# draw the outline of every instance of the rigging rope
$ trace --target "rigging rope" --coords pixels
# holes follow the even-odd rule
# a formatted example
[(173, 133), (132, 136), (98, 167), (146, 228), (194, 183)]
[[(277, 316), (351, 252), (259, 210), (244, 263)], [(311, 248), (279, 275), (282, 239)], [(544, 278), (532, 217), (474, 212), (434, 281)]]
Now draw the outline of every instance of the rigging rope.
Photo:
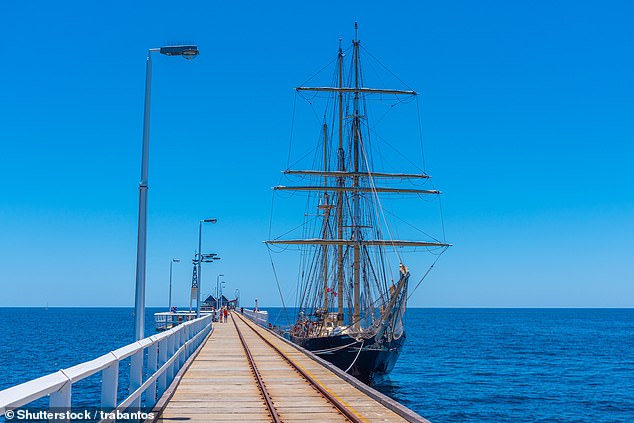
[(421, 171), (422, 173), (426, 174), (426, 172), (423, 168), (422, 170), (419, 165), (413, 161), (407, 156), (402, 153), (393, 145), (385, 138), (380, 135), (375, 129), (368, 126), (368, 132), (375, 136), (383, 142), (389, 147), (397, 154), (403, 158), (403, 160), (408, 162), (417, 169)]
[(363, 46), (359, 45), (364, 51), (366, 53), (380, 65), (395, 78), (411, 91), (416, 91), (412, 88), (401, 79), (379, 60), (373, 55)]
[(290, 322), (290, 317), (289, 319), (288, 313), (282, 293), (277, 274), (271, 254), (270, 249), (267, 244), (267, 248), (271, 265), (272, 267), (276, 282), (278, 290), (282, 304), (284, 312), (286, 316), (287, 321)]
[(444, 219), (443, 212), (441, 197), (440, 194), (438, 197), (439, 201), (439, 205), (441, 222), (443, 237), (443, 242), (446, 242), (445, 231)]
[(442, 255), (447, 249), (449, 247), (445, 247), (441, 253), (439, 254), (423, 276), (413, 289), (411, 291), (407, 298), (407, 300), (409, 300), (416, 290), (434, 267), (436, 263)]
[[(384, 209), (386, 213), (392, 216), (402, 222), (406, 225), (419, 232), (423, 234), (429, 238), (435, 241), (440, 242), (440, 240), (433, 236), (427, 233), (414, 225), (403, 219), (388, 209)], [(445, 241), (444, 234), (444, 226), (443, 229), (443, 242)], [(439, 195), (437, 195), (438, 199), (442, 197)]]
[[(329, 67), (336, 61), (339, 59), (338, 54), (337, 57), (329, 62), (314, 74), (302, 83), (300, 86), (304, 86), (306, 83), (310, 81), (323, 71)], [(347, 53), (352, 49), (352, 45), (349, 47), (342, 51), (345, 57), (345, 53)]]
[(420, 113), (420, 109), (418, 96), (416, 96), (417, 115), (418, 119), (419, 139), (420, 139), (421, 153), (422, 158), (423, 170), (426, 174), (426, 166), (424, 148), (422, 132), (422, 127)]
[(274, 210), (275, 198), (275, 191), (273, 191), (272, 196), (271, 205), (271, 209), (269, 223), (269, 230), (268, 239), (271, 239), (272, 227)]
[(371, 168), (368, 161), (367, 154), (365, 148), (365, 143), (361, 142), (361, 148), (363, 157), (366, 164), (366, 169), (368, 169), (368, 179), (370, 182), (372, 189), (372, 197), (376, 202), (378, 206), (377, 208), (380, 212), (383, 219), (384, 224), (387, 230), (393, 249), (399, 260), (402, 264), (402, 257), (399, 250), (397, 249), (395, 244), (393, 243), (394, 239), (393, 237), (382, 207), (378, 194), (376, 191), (376, 186), (372, 174), (370, 170)]
[(294, 130), (295, 118), (296, 109), (297, 97), (297, 91), (294, 97), (293, 108), (292, 119), (290, 135), (289, 140), (289, 145), (287, 161), (287, 168), (289, 168), (290, 164), (291, 155), (292, 147), (292, 143)]
[[(412, 164), (415, 168), (420, 169), (420, 163), (415, 163), (396, 149), (391, 143), (377, 133), (376, 129), (378, 125), (389, 113), (397, 104), (408, 102), (414, 100), (410, 97), (416, 97), (416, 102), (422, 159), (422, 172), (426, 174), (425, 152), (424, 151), (420, 107), (418, 96), (413, 95), (404, 100), (397, 96), (395, 103), (391, 105), (382, 117), (372, 125), (366, 115), (367, 113), (362, 113), (356, 129), (359, 131), (359, 141), (367, 170), (369, 174), (369, 182), (372, 189), (372, 201), (379, 210), (365, 210), (363, 213), (363, 218), (359, 215), (359, 219), (366, 220), (372, 225), (372, 220), (376, 219), (377, 225), (377, 238), (380, 238), (381, 226), (381, 219), (383, 221), (393, 249), (401, 262), (403, 261), (400, 249), (398, 249), (394, 243), (394, 237), (387, 220), (385, 213), (393, 215), (390, 211), (383, 208), (381, 200), (376, 192), (376, 187), (374, 179), (370, 172), (369, 162), (372, 161), (372, 151), (366, 151), (366, 144), (370, 145), (371, 137), (375, 136), (393, 150), (406, 161)], [(318, 254), (309, 255), (309, 252), (315, 248), (305, 247), (307, 248), (299, 247), (301, 251), (299, 285), (307, 284), (304, 287), (304, 296), (299, 303), (300, 307), (308, 306), (311, 301), (316, 304), (320, 293), (319, 289), (312, 294), (308, 292), (307, 286), (310, 280), (314, 278), (319, 272), (316, 266), (321, 259), (325, 260), (328, 258)], [(292, 143), (294, 135), (295, 118), (297, 106), (297, 97), (298, 95), (309, 104), (310, 108), (318, 121), (325, 124), (327, 120), (328, 110), (332, 107), (332, 115), (333, 121), (336, 117), (335, 104), (327, 100), (326, 111), (322, 119), (318, 114), (312, 100), (321, 98), (319, 93), (315, 91), (312, 96), (304, 92), (297, 91), (294, 97), (292, 122), (289, 143), (289, 148), (287, 160), (287, 169), (303, 160), (312, 153), (316, 152), (319, 147), (319, 143), (313, 149), (291, 164), (292, 148)], [(321, 214), (311, 218), (308, 209), (314, 194), (309, 193), (307, 197), (307, 209), (304, 222), (300, 225), (275, 239), (279, 239), (302, 226), (306, 236), (310, 226), (316, 226)], [(290, 322), (288, 313), (282, 293), (281, 288), (272, 257), (271, 245), (267, 244), (268, 253), (286, 318)], [(429, 273), (442, 254), (446, 251), (445, 247), (436, 258), (406, 299), (409, 299)], [(380, 301), (384, 301), (382, 292), (379, 298), (373, 299), (371, 290), (367, 289), (369, 297), (365, 298), (368, 303), (367, 309), (372, 309)], [(406, 84), (370, 53), (365, 48), (361, 46), (364, 51), (382, 67), (409, 89), (412, 89)], [(351, 299), (352, 296), (350, 292), (352, 285), (350, 278), (344, 285), (346, 295), (341, 297), (348, 298), (348, 308), (352, 310)], [(351, 167), (352, 153), (351, 155), (352, 143), (348, 143), (347, 148), (348, 153), (345, 157), (347, 164)], [(269, 224), (269, 238), (271, 240), (273, 208), (275, 201), (275, 193), (274, 193), (271, 206), (271, 216)], [(325, 66), (301, 85), (304, 85), (311, 80), (338, 59), (338, 57)], [(391, 266), (386, 266), (387, 272), (383, 268), (382, 277), (387, 284), (387, 273), (393, 277)], [(350, 118), (349, 117), (350, 100), (349, 96), (344, 96), (345, 100), (346, 119)], [(349, 198), (343, 194), (342, 199), (349, 214), (353, 214), (350, 210)], [(361, 99), (362, 103), (361, 107), (364, 112), (367, 112), (366, 96), (362, 95)], [(444, 220), (442, 214), (442, 205), (440, 202), (440, 208), (443, 236), (443, 240), (445, 237)], [(349, 264), (349, 248), (346, 247), (343, 260)], [(378, 250), (381, 262), (384, 262), (383, 255), (386, 251), (381, 246)], [(364, 125), (367, 132), (367, 141), (361, 135), (361, 130)], [(350, 66), (347, 77), (348, 81), (352, 79), (353, 66)], [(363, 341), (355, 359), (346, 372), (353, 366), (356, 361), (363, 346)], [(338, 76), (336, 70), (331, 85), (335, 87)], [(370, 262), (370, 269), (375, 280), (379, 281)], [(330, 263), (333, 267), (331, 275), (336, 273), (334, 260)], [(353, 130), (349, 126), (344, 124), (344, 130), (347, 132)], [(332, 125), (328, 128), (333, 135), (336, 125)], [(367, 317), (361, 317), (351, 324), (353, 325)], [(370, 259), (369, 251), (365, 249), (366, 259)], [(359, 75), (361, 82), (363, 86), (363, 73)], [(346, 139), (351, 138), (352, 134), (346, 133)], [(316, 154), (313, 160), (317, 161), (320, 155)], [(403, 220), (407, 224), (424, 233), (424, 232)], [(394, 228), (398, 237), (398, 225)], [(348, 53), (352, 47), (350, 47), (344, 51)], [(363, 271), (365, 276), (367, 271), (364, 266)], [(435, 254), (434, 251), (427, 249), (430, 253)], [(368, 281), (364, 278), (364, 281), (367, 285)], [(312, 299), (311, 294), (316, 297)], [(325, 144), (328, 137), (326, 135)], [(326, 156), (331, 156), (327, 152)], [(361, 222), (356, 222), (357, 226)], [(365, 115), (366, 120), (362, 119)], [(382, 95), (379, 100), (383, 99)]]

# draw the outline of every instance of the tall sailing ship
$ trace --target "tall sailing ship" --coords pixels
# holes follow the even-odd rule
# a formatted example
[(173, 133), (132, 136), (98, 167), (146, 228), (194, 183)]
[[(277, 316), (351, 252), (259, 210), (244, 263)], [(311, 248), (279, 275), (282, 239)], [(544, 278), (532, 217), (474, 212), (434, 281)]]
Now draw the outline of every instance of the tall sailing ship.
[[(428, 252), (438, 256), (450, 245), (438, 239), (406, 240), (393, 238), (389, 219), (382, 202), (383, 196), (413, 196), (424, 197), (437, 196), (441, 193), (430, 186), (430, 176), (425, 172), (401, 173), (374, 169), (372, 148), (375, 137), (368, 116), (370, 101), (379, 98), (410, 98), (418, 94), (413, 90), (370, 88), (365, 85), (361, 63), (361, 44), (357, 36), (355, 23), (355, 37), (350, 48), (343, 50), (340, 42), (331, 86), (297, 87), (298, 95), (327, 97), (312, 169), (296, 170), (288, 169), (283, 172), (286, 176), (307, 181), (305, 185), (277, 185), (273, 190), (307, 194), (308, 202), (301, 238), (291, 239), (280, 237), (265, 242), (270, 246), (297, 247), (302, 253), (298, 283), (298, 313), (289, 333), (291, 340), (369, 384), (375, 375), (389, 373), (394, 366), (406, 338), (404, 320), (407, 304), (410, 272), (400, 251)], [(404, 182), (413, 183), (402, 188)]]

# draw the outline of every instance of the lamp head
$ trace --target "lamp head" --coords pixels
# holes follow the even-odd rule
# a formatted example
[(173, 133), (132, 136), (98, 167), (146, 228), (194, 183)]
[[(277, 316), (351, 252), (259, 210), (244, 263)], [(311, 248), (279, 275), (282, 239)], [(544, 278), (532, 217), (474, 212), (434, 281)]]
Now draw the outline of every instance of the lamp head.
[(192, 60), (198, 56), (199, 52), (197, 48), (193, 49), (195, 50), (187, 50), (183, 51), (182, 55), (184, 59), (188, 60)]
[(172, 261), (175, 263), (179, 263), (180, 261), (181, 260), (177, 258), (173, 258)]
[(188, 60), (195, 58), (199, 53), (197, 46), (193, 45), (183, 45), (179, 46), (169, 46), (161, 47), (158, 51), (162, 54), (170, 56), (181, 56)]
[(208, 219), (203, 219), (202, 222), (206, 223), (210, 223), (214, 224), (217, 223), (217, 218), (212, 218)]

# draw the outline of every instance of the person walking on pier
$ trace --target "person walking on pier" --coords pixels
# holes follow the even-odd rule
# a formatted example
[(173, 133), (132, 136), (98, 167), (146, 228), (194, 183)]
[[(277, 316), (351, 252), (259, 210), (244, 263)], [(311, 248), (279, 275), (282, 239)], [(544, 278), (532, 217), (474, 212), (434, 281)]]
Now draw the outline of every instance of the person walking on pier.
[(224, 320), (225, 324), (227, 322), (228, 312), (226, 308), (223, 311), (224, 316)]

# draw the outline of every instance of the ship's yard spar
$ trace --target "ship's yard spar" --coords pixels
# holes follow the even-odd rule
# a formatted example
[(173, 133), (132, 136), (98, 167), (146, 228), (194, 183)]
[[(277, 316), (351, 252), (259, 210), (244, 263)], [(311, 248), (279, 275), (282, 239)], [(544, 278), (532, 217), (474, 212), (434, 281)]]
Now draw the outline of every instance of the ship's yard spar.
[[(393, 239), (381, 201), (383, 195), (439, 196), (438, 190), (394, 186), (394, 182), (407, 180), (426, 182), (431, 178), (425, 172), (403, 173), (378, 171), (373, 169), (370, 138), (371, 134), (367, 119), (367, 99), (372, 96), (384, 98), (388, 96), (409, 97), (418, 95), (412, 90), (371, 88), (365, 86), (360, 60), (361, 46), (356, 34), (351, 49), (350, 71), (344, 71), (344, 53), (340, 44), (336, 61), (336, 67), (331, 86), (301, 86), (296, 88), (298, 95), (328, 95), (330, 99), (322, 124), (319, 148), (314, 161), (314, 169), (287, 169), (283, 174), (309, 181), (306, 185), (278, 185), (273, 190), (308, 194), (310, 207), (307, 213), (302, 237), (293, 239), (279, 238), (267, 241), (267, 245), (298, 246), (303, 252), (298, 291), (299, 318), (312, 323), (299, 332), (295, 324), (295, 335), (307, 337), (331, 336), (338, 333), (346, 333), (358, 340), (371, 338), (377, 343), (387, 332), (390, 340), (401, 336), (403, 329), (401, 321), (406, 306), (409, 271), (400, 254), (402, 248), (421, 248), (439, 255), (450, 245), (437, 239), (423, 240)], [(400, 262), (389, 261), (394, 252)]]

